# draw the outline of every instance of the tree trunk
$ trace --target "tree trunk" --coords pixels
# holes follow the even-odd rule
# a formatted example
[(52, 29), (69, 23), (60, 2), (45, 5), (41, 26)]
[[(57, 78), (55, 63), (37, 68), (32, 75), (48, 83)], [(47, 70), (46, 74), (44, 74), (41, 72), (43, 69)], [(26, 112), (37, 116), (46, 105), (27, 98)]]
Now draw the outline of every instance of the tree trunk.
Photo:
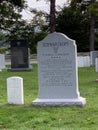
[(51, 33), (55, 31), (55, 4), (56, 0), (50, 0), (50, 31)]
[(0, 3), (4, 2), (2, 1), (4, 0), (0, 0)]
[[(94, 49), (95, 35), (95, 17), (92, 13), (91, 15), (90, 22), (90, 51), (93, 51)], [(91, 4), (92, 4), (97, 0), (91, 0)]]
[(95, 36), (95, 18), (92, 14), (91, 16), (90, 23), (90, 51), (93, 51), (94, 49)]

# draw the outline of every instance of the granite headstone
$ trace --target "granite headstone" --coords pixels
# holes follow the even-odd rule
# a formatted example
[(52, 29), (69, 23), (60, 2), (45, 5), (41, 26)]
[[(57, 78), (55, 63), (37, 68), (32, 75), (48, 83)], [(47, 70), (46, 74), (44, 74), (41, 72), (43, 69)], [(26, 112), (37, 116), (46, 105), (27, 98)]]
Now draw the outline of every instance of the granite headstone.
[(52, 106), (62, 106), (69, 105), (67, 106), (74, 105), (84, 106), (86, 102), (85, 98), (80, 97), (80, 94), (78, 88), (78, 82), (77, 63), (77, 53), (75, 41), (70, 39), (65, 35), (61, 33), (57, 33), (56, 32), (49, 34), (47, 37), (38, 43), (37, 53), (38, 59), (38, 73), (39, 85), (39, 89), (38, 98), (34, 101), (32, 103), (33, 105)]
[(30, 54), (28, 46), (28, 44), (27, 40), (15, 40), (11, 41), (11, 69), (8, 70), (13, 71), (21, 71), (26, 70), (27, 71), (31, 70), (30, 61)]

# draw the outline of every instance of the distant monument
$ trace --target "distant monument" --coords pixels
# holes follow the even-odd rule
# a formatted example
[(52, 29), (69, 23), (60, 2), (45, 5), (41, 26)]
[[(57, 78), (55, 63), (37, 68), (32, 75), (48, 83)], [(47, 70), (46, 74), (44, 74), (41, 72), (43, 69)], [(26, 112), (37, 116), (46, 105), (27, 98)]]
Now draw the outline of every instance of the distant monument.
[(51, 34), (50, 34), (44, 39), (38, 43), (38, 47), (37, 49), (38, 55), (37, 53), (38, 59), (38, 73), (39, 85), (39, 89), (38, 98), (34, 101), (32, 103), (33, 105), (50, 106), (66, 106), (74, 105), (83, 106), (87, 103), (86, 102), (85, 98), (80, 97), (79, 91), (78, 88), (78, 82), (77, 63), (77, 50), (76, 46), (75, 41), (70, 39), (65, 35), (61, 33), (57, 33), (55, 32)]
[(28, 47), (28, 43), (27, 40), (12, 40), (11, 43), (11, 69), (8, 70), (11, 71), (27, 71), (31, 70), (30, 63), (30, 52)]

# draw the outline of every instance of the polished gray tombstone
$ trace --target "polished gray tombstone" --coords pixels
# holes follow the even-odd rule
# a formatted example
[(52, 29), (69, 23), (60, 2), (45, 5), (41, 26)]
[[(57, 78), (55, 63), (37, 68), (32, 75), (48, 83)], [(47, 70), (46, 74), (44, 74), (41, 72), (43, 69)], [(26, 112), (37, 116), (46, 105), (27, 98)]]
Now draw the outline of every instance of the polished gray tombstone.
[(27, 40), (15, 40), (11, 41), (11, 69), (8, 70), (11, 71), (27, 71), (31, 70), (30, 61), (30, 54), (28, 46), (28, 44)]
[(78, 82), (77, 63), (77, 53), (75, 41), (68, 38), (66, 35), (59, 33), (53, 32), (55, 33), (50, 34), (44, 39), (38, 43), (37, 53), (38, 59), (38, 73), (39, 85), (39, 89), (38, 98), (34, 101), (32, 103), (33, 105), (52, 106), (62, 106), (69, 105), (67, 106), (74, 105), (84, 106), (86, 103), (86, 102), (85, 98), (80, 97), (79, 91), (78, 88)]

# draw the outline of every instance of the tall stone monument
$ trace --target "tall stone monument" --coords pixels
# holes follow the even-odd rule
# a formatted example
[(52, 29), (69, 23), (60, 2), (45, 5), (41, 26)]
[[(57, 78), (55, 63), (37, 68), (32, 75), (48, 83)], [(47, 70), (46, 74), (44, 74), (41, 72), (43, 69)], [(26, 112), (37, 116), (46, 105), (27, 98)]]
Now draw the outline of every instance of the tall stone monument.
[(77, 63), (77, 50), (76, 46), (75, 41), (70, 39), (65, 35), (61, 33), (57, 33), (56, 32), (49, 34), (47, 37), (38, 43), (38, 49), (37, 47), (38, 57), (38, 73), (39, 87), (38, 98), (34, 101), (32, 103), (33, 105), (52, 106), (62, 106), (69, 105), (67, 106), (73, 105), (85, 106), (86, 102), (85, 98), (80, 97), (80, 94), (78, 88), (78, 82)]
[(8, 70), (11, 71), (27, 71), (31, 70), (30, 63), (30, 54), (28, 46), (28, 44), (27, 40), (12, 40), (11, 43), (11, 69)]

